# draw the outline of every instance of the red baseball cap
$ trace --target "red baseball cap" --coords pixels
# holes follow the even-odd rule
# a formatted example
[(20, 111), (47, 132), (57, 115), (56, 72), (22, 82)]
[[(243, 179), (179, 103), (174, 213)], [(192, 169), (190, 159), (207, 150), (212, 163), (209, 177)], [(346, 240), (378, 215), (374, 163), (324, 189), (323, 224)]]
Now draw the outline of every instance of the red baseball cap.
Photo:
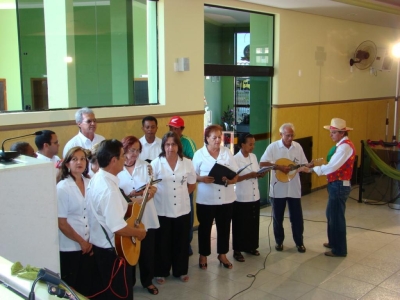
[(179, 128), (180, 127), (184, 127), (184, 121), (181, 117), (177, 116), (173, 116), (170, 120), (168, 124), (168, 126), (170, 126)]

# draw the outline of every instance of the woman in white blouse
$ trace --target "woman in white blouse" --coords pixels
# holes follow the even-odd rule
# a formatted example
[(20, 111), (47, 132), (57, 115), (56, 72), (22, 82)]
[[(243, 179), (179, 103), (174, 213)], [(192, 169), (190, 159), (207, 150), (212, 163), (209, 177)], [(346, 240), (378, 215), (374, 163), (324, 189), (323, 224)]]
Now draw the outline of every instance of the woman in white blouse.
[(236, 192), (237, 198), (233, 205), (232, 224), (232, 242), (234, 251), (233, 256), (240, 263), (245, 261), (241, 251), (257, 256), (261, 255), (257, 249), (259, 246), (259, 225), (260, 203), (260, 195), (258, 185), (258, 178), (263, 177), (266, 173), (257, 173), (260, 168), (256, 156), (252, 153), (255, 145), (255, 137), (248, 133), (240, 135), (238, 143), (240, 150), (234, 157), (239, 169), (243, 167), (247, 166), (239, 175), (238, 181), (236, 185)]
[(60, 172), (60, 180), (57, 185), (58, 215), (59, 239), (61, 278), (68, 284), (84, 295), (88, 296), (92, 293), (91, 286), (93, 260), (92, 244), (89, 243), (89, 229), (85, 196), (85, 191), (89, 181), (88, 174), (88, 162), (86, 152), (80, 147), (73, 147), (67, 153), (61, 165)]
[[(217, 245), (218, 259), (224, 267), (230, 269), (233, 267), (225, 255), (229, 250), (230, 225), (232, 214), (233, 203), (236, 199), (233, 185), (237, 182), (238, 175), (231, 179), (225, 177), (217, 178), (207, 176), (215, 163), (224, 165), (236, 172), (238, 168), (232, 154), (228, 148), (221, 146), (222, 131), (222, 127), (218, 125), (210, 125), (205, 130), (205, 145), (194, 153), (193, 164), (197, 175), (198, 187), (196, 203), (197, 216), (199, 223), (198, 232), (199, 256), (199, 267), (204, 270), (207, 269), (207, 258), (211, 253), (211, 231), (214, 219), (216, 224), (217, 234)], [(221, 183), (221, 178), (224, 183), (223, 185), (215, 184), (214, 179)]]
[[(122, 139), (123, 148), (125, 155), (125, 162), (123, 170), (117, 175), (120, 181), (119, 186), (130, 199), (139, 203), (142, 203), (143, 190), (137, 192), (136, 189), (148, 183), (149, 179), (148, 163), (138, 158), (142, 150), (142, 146), (138, 138), (132, 136), (128, 136)], [(152, 281), (154, 277), (154, 262), (155, 240), (155, 230), (160, 227), (157, 214), (153, 199), (150, 196), (145, 208), (142, 219), (142, 222), (147, 231), (146, 236), (141, 242), (141, 249), (138, 264), (139, 262), (140, 278), (142, 286), (147, 289), (150, 294), (156, 295), (160, 292), (154, 285)], [(134, 266), (133, 275), (133, 282), (136, 283), (135, 268)], [(153, 186), (150, 191), (151, 194), (155, 194), (156, 188)]]
[(156, 248), (155, 271), (156, 281), (160, 284), (165, 283), (165, 278), (169, 276), (171, 267), (173, 276), (180, 278), (181, 281), (186, 282), (189, 280), (188, 271), (189, 253), (188, 248), (189, 243), (190, 219), (190, 202), (189, 194), (194, 191), (196, 184), (196, 175), (191, 161), (183, 156), (183, 148), (180, 139), (176, 133), (172, 132), (167, 132), (162, 139), (161, 151), (160, 155), (151, 162), (155, 179), (162, 179), (157, 186), (158, 190), (154, 197), (157, 212), (160, 223), (160, 228), (156, 230)]

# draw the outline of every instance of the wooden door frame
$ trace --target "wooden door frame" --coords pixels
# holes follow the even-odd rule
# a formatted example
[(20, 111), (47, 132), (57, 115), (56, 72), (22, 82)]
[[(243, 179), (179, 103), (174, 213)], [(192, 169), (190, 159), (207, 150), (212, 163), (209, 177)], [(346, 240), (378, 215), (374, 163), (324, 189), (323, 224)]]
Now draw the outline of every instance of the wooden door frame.
[(4, 100), (4, 109), (6, 112), (7, 108), (7, 94), (6, 83), (6, 79), (4, 78), (0, 78), (0, 82), (3, 82), (4, 86), (4, 94), (3, 92)]

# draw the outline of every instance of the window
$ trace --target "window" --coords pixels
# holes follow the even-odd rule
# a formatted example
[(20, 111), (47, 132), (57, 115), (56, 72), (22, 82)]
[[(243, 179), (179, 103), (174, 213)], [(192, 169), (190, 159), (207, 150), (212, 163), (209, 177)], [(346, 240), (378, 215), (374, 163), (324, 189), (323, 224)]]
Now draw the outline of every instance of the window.
[[(22, 96), (9, 89), (9, 94), (16, 95), (7, 99), (13, 103), (22, 101), (20, 108), (25, 110), (46, 109), (46, 105), (35, 105), (35, 103), (46, 103), (48, 96), (48, 109), (73, 108), (87, 106), (94, 107), (105, 106), (158, 104), (157, 44), (156, 27), (156, 8), (157, 2), (142, 0), (118, 1), (64, 1), (65, 5), (60, 5), (58, 1), (49, 1), (39, 0), (34, 2), (26, 0), (17, 0), (18, 27), (20, 58), (19, 66), (14, 67), (20, 70)], [(44, 98), (38, 100), (37, 88), (31, 84), (38, 84), (40, 77), (42, 86), (47, 86), (47, 92), (40, 93)], [(5, 12), (0, 9), (0, 20)], [(8, 44), (3, 39), (1, 43)]]

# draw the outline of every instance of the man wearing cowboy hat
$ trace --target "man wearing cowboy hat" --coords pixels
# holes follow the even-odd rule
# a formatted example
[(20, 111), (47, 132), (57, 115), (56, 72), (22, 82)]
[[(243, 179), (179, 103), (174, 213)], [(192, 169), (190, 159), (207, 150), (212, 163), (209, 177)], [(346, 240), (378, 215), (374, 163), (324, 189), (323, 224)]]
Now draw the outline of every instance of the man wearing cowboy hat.
[(324, 128), (330, 131), (330, 135), (333, 141), (336, 142), (336, 149), (328, 164), (311, 168), (301, 167), (299, 171), (310, 172), (314, 172), (319, 176), (326, 175), (328, 182), (328, 193), (329, 195), (326, 213), (328, 224), (327, 223), (328, 242), (323, 244), (327, 248), (332, 250), (324, 253), (326, 256), (335, 257), (345, 257), (347, 254), (346, 225), (345, 214), (346, 202), (351, 190), (350, 181), (352, 176), (354, 163), (356, 152), (353, 144), (348, 137), (348, 132), (354, 128), (347, 127), (345, 120), (338, 118), (333, 118), (330, 125), (324, 126)]

